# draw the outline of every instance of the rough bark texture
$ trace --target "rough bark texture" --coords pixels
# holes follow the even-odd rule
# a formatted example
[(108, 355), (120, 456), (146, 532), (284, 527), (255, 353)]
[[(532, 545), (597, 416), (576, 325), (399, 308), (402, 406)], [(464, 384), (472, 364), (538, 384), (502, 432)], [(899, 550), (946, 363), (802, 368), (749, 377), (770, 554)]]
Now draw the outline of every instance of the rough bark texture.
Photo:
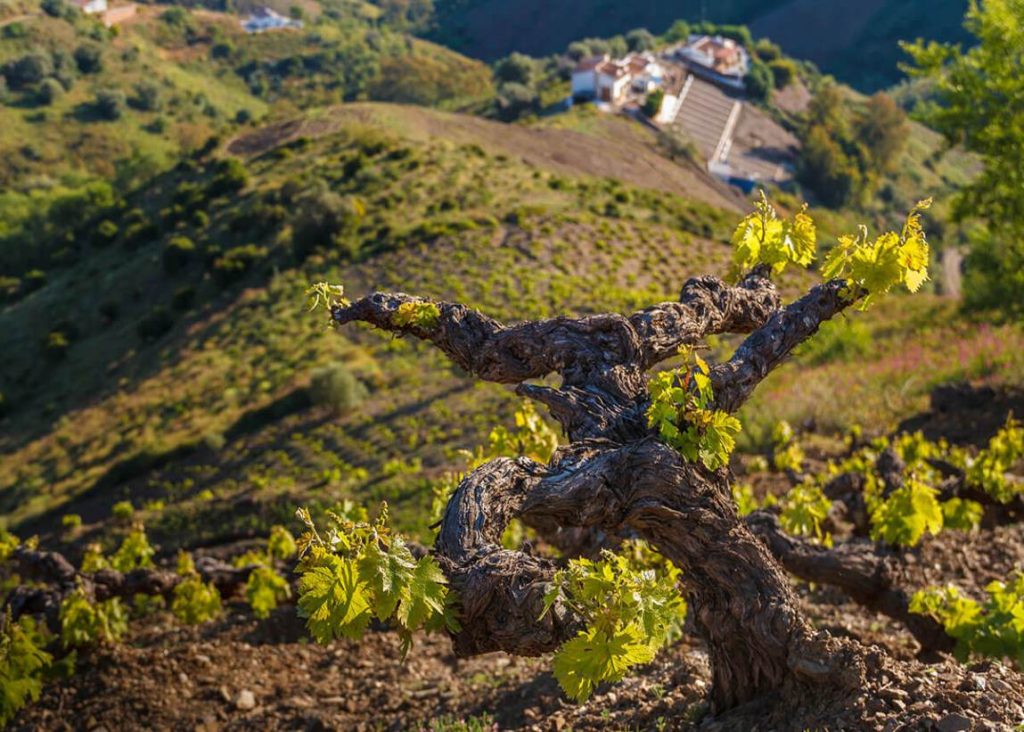
[[(664, 303), (627, 316), (608, 314), (506, 325), (459, 304), (436, 303), (441, 317), (430, 327), (398, 325), (393, 317), (403, 303), (426, 302), (408, 295), (379, 293), (331, 310), (335, 324), (362, 321), (386, 330), (431, 341), (466, 371), (489, 381), (518, 384), (517, 392), (545, 404), (571, 441), (544, 466), (528, 459), (495, 459), (467, 475), (454, 494), (443, 518), (435, 552), (462, 602), (461, 629), (453, 638), (457, 654), (467, 655), (499, 650), (530, 656), (550, 651), (576, 634), (580, 622), (560, 606), (539, 621), (545, 588), (556, 568), (551, 562), (500, 547), (501, 533), (513, 517), (554, 530), (590, 529), (615, 534), (630, 532), (646, 539), (682, 570), (696, 627), (707, 642), (714, 674), (713, 703), (718, 710), (733, 707), (788, 683), (842, 676), (800, 613), (783, 569), (734, 511), (727, 470), (713, 472), (687, 461), (652, 435), (644, 416), (649, 403), (646, 371), (685, 346), (717, 333), (751, 333), (731, 360), (712, 369), (718, 408), (735, 412), (762, 379), (825, 321), (850, 304), (840, 280), (821, 285), (785, 309), (763, 266), (732, 287), (713, 277), (694, 278), (684, 286), (679, 303)], [(554, 373), (563, 379), (558, 388), (524, 382)]]
[(921, 645), (923, 652), (952, 651), (955, 642), (937, 621), (928, 616), (910, 612), (906, 578), (897, 555), (880, 553), (874, 544), (861, 540), (852, 540), (830, 549), (787, 534), (781, 528), (775, 515), (763, 510), (755, 512), (746, 518), (746, 523), (753, 533), (763, 540), (773, 555), (789, 573), (806, 581), (838, 587), (863, 606), (902, 622)]

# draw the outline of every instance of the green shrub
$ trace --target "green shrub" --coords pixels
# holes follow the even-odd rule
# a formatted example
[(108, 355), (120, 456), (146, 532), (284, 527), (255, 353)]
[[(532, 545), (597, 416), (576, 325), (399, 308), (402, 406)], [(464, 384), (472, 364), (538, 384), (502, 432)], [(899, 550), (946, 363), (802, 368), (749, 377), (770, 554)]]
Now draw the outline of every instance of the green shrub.
[(765, 37), (758, 40), (754, 47), (754, 51), (760, 60), (767, 63), (782, 59), (782, 52), (780, 47)]
[(773, 76), (776, 87), (781, 89), (790, 85), (795, 79), (797, 75), (797, 67), (791, 60), (785, 59), (777, 59), (769, 62), (768, 66)]
[(3, 68), (3, 74), (9, 87), (14, 90), (21, 90), (39, 83), (45, 78), (53, 73), (53, 65), (52, 58), (47, 54), (40, 52), (32, 52), (16, 60), (6, 63)]
[(138, 323), (137, 330), (138, 334), (143, 341), (151, 341), (156, 340), (171, 330), (174, 324), (174, 319), (171, 313), (164, 306), (157, 306)]
[(293, 223), (293, 235), (292, 244), (295, 257), (301, 261), (316, 251), (330, 248), (342, 237), (354, 231), (365, 214), (365, 208), (359, 199), (341, 195), (328, 191), (317, 191), (303, 198), (300, 203), (298, 212)]
[(744, 81), (747, 92), (752, 98), (758, 101), (768, 101), (775, 84), (771, 68), (767, 65), (758, 61), (752, 61), (750, 69)]
[(107, 120), (117, 120), (123, 115), (127, 100), (125, 93), (117, 89), (105, 89), (98, 92), (95, 99), (95, 108), (98, 115)]
[(135, 85), (134, 90), (134, 94), (131, 100), (131, 105), (137, 109), (145, 111), (154, 111), (159, 110), (162, 104), (160, 87), (152, 82), (144, 81)]
[(656, 117), (660, 111), (664, 98), (664, 91), (660, 89), (656, 89), (646, 97), (642, 110), (647, 117), (652, 119)]
[(112, 506), (111, 513), (112, 517), (120, 521), (128, 521), (134, 516), (134, 509), (130, 501), (124, 500), (116, 503)]
[(315, 404), (329, 407), (337, 414), (347, 413), (360, 404), (367, 396), (366, 388), (348, 369), (344, 364), (334, 363), (320, 368), (313, 372), (310, 385), (310, 396)]
[(102, 70), (103, 65), (102, 56), (102, 52), (99, 46), (92, 44), (83, 44), (75, 49), (74, 54), (74, 59), (79, 71), (85, 74), (96, 73)]
[(165, 271), (172, 274), (179, 272), (186, 267), (192, 259), (196, 251), (196, 247), (192, 240), (184, 236), (173, 236), (168, 242), (164, 250), (162, 260)]
[(246, 186), (250, 177), (243, 163), (236, 158), (227, 158), (218, 164), (216, 173), (209, 186), (208, 193), (210, 197), (214, 197), (238, 191)]
[(51, 77), (43, 80), (39, 87), (38, 96), (41, 104), (49, 105), (53, 103), (64, 94), (65, 90), (64, 86), (56, 79)]
[(65, 357), (70, 346), (70, 340), (67, 335), (59, 330), (54, 330), (48, 333), (44, 343), (44, 351), (48, 359), (55, 361), (61, 360)]
[(52, 17), (59, 18), (64, 17), (67, 13), (68, 7), (64, 1), (65, 0), (42, 0), (40, 7), (44, 12)]
[(223, 284), (236, 280), (240, 278), (268, 256), (268, 249), (254, 244), (248, 244), (229, 249), (221, 256), (216, 258), (213, 263), (214, 276)]
[(105, 246), (112, 242), (116, 237), (119, 230), (116, 224), (109, 219), (105, 219), (98, 224), (93, 239), (93, 243), (97, 246)]
[(211, 49), (211, 57), (215, 59), (223, 59), (228, 58), (234, 54), (235, 50), (235, 46), (230, 41), (222, 41), (213, 45)]

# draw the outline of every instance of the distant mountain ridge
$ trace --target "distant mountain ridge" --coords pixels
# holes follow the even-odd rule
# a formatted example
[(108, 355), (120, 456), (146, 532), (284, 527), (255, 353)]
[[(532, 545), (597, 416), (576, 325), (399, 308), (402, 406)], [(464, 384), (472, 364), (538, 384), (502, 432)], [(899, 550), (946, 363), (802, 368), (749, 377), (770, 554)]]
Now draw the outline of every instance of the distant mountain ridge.
[(779, 43), (789, 56), (813, 61), (824, 71), (862, 91), (870, 92), (894, 84), (903, 77), (897, 66), (903, 59), (898, 40), (922, 38), (965, 43), (968, 37), (961, 24), (968, 3), (964, 0), (866, 0), (858, 4), (839, 0), (722, 0), (712, 3), (702, 0), (650, 0), (634, 3), (613, 3), (585, 0), (436, 0), (436, 25), (431, 37), (457, 50), (489, 62), (516, 50), (530, 55), (545, 55), (563, 50), (571, 41), (587, 37), (608, 37), (640, 26), (660, 34), (676, 19), (749, 25), (755, 36), (766, 36)]

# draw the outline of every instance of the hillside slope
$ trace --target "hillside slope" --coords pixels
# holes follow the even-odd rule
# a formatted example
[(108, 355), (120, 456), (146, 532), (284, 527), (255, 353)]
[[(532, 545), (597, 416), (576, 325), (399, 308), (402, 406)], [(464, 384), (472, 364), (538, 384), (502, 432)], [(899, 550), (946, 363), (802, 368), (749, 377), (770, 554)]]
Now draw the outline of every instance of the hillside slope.
[(901, 77), (896, 64), (903, 58), (896, 41), (918, 37), (950, 41), (967, 41), (961, 22), (967, 3), (963, 0), (920, 1), (874, 0), (854, 5), (840, 0), (727, 0), (711, 3), (691, 0), (638, 3), (595, 3), (582, 0), (438, 0), (436, 28), (432, 37), (468, 55), (491, 61), (514, 51), (540, 56), (562, 51), (571, 41), (586, 37), (608, 37), (640, 26), (660, 34), (676, 19), (750, 25), (755, 36), (768, 36), (793, 57), (815, 61), (822, 70), (861, 90), (870, 91), (896, 83)]
[[(0, 385), (7, 414), (0, 424), (0, 509), (12, 527), (54, 535), (62, 513), (81, 513), (87, 525), (75, 542), (105, 535), (110, 506), (123, 498), (148, 509), (147, 523), (166, 548), (255, 533), (289, 516), (296, 502), (389, 498), (408, 527), (423, 528), (432, 479), (458, 462), (454, 450), (474, 447), (516, 402), (502, 387), (469, 382), (425, 347), (357, 330), (334, 336), (303, 309), (303, 290), (314, 280), (342, 281), (353, 295), (383, 287), (464, 301), (506, 320), (608, 310), (629, 311), (676, 296), (687, 276), (727, 271), (727, 240), (738, 215), (735, 201), (697, 170), (667, 169), (643, 139), (624, 135), (617, 120), (586, 119), (590, 132), (514, 127), (415, 108), (365, 103), (328, 110), (236, 138), (222, 152), (189, 160), (107, 212), (125, 233), (130, 219), (150, 233), (142, 240), (121, 232), (111, 242), (83, 244), (74, 265), (57, 272), (47, 285), (0, 312)], [(750, 413), (748, 441), (758, 442), (761, 428), (777, 417), (825, 416), (818, 394), (839, 379), (850, 381), (847, 407), (829, 416), (837, 426), (922, 406), (931, 382), (955, 375), (977, 377), (1020, 365), (1010, 354), (1021, 336), (1012, 326), (984, 333), (949, 316), (949, 305), (922, 296), (908, 318), (902, 298), (876, 316), (874, 345), (815, 354), (816, 369), (779, 372)], [(339, 419), (331, 416), (330, 399), (308, 388), (333, 363), (370, 387), (366, 401)], [(645, 187), (601, 177), (607, 156), (631, 159)], [(229, 151), (241, 158), (246, 178), (225, 192), (223, 156)], [(877, 370), (849, 372), (846, 358), (879, 358)], [(962, 342), (963, 358), (953, 365), (941, 359), (950, 338)], [(923, 369), (931, 380), (903, 389), (909, 369)], [(808, 280), (804, 275), (782, 281), (790, 294)], [(899, 358), (914, 342), (914, 364)]]
[[(672, 297), (689, 274), (724, 270), (729, 228), (737, 203), (699, 171), (672, 167), (641, 141), (624, 138), (617, 147), (580, 133), (527, 130), (413, 108), (358, 104), (315, 115), (297, 126), (275, 126), (228, 143), (248, 171), (244, 188), (221, 193), (223, 165), (217, 156), (191, 160), (107, 212), (125, 233), (125, 219), (142, 222), (147, 238), (118, 234), (112, 242), (82, 245), (75, 265), (55, 272), (49, 284), (0, 312), (0, 347), (12, 355), (0, 367), (7, 417), (2, 423), (0, 507), (14, 525), (30, 520), (33, 530), (52, 530), (60, 513), (71, 510), (99, 522), (118, 498), (167, 503), (158, 523), (184, 543), (211, 530), (236, 531), (259, 516), (230, 510), (234, 500), (261, 495), (260, 502), (328, 490), (423, 501), (422, 466), (405, 453), (415, 445), (425, 465), (441, 466), (454, 447), (471, 447), (489, 427), (497, 403), (510, 404), (503, 390), (464, 382), (417, 347), (376, 337), (328, 337), (318, 319), (304, 313), (302, 292), (311, 280), (341, 281), (355, 293), (385, 286), (469, 301), (507, 319), (610, 308), (627, 310)], [(301, 398), (316, 369), (338, 359), (373, 388), (367, 404), (339, 425)], [(628, 159), (665, 189), (642, 188), (591, 175), (606, 171), (601, 155)], [(296, 241), (324, 209), (337, 210), (345, 225)], [(679, 196), (682, 192), (730, 207), (730, 211)], [(308, 450), (330, 434), (331, 450)], [(286, 478), (279, 460), (295, 466)]]

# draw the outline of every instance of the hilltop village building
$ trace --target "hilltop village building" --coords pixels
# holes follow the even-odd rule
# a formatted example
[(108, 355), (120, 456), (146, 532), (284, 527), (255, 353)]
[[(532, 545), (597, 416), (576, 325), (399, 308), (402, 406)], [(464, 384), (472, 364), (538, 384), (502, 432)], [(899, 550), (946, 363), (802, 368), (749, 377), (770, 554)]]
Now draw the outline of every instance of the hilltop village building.
[[(693, 34), (685, 42), (657, 53), (633, 53), (619, 59), (603, 55), (582, 59), (573, 70), (571, 78), (572, 102), (595, 102), (600, 109), (623, 113), (691, 144), (706, 163), (708, 172), (747, 191), (763, 181), (778, 183), (791, 179), (800, 142), (770, 118), (744, 102), (745, 82), (752, 61), (747, 49), (732, 39), (717, 35)], [(655, 110), (645, 103), (657, 89), (661, 105)]]
[(265, 7), (258, 7), (242, 22), (242, 26), (247, 33), (259, 33), (274, 30), (293, 28), (299, 29), (303, 27), (302, 21), (284, 17), (272, 9)]
[(571, 85), (573, 99), (577, 101), (586, 101), (595, 100), (614, 105), (620, 104), (627, 98), (627, 92), (632, 91), (638, 94), (646, 94), (663, 84), (665, 72), (653, 55), (646, 53), (628, 55), (622, 59), (611, 59), (608, 55), (597, 56), (582, 60), (573, 71)]
[(734, 40), (720, 36), (691, 35), (686, 45), (676, 48), (672, 54), (674, 58), (686, 65), (689, 70), (697, 75), (724, 86), (741, 91), (745, 89), (744, 80), (750, 68), (750, 58), (746, 49)]
[(97, 14), (106, 12), (108, 8), (108, 4), (107, 0), (71, 0), (72, 4), (77, 7), (85, 13), (90, 14)]

